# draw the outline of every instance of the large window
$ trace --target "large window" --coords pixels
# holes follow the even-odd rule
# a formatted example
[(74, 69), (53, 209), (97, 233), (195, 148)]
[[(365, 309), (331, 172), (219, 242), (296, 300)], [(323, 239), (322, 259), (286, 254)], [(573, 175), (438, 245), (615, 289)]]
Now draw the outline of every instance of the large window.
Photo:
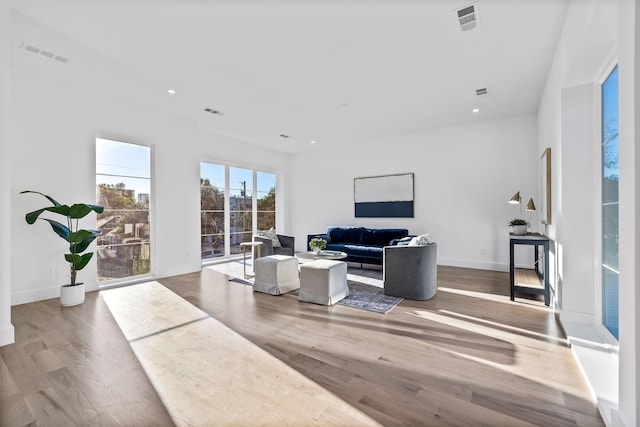
[(618, 338), (618, 319), (619, 247), (619, 199), (618, 195), (619, 183), (618, 94), (618, 68), (616, 67), (607, 78), (602, 86), (602, 165), (601, 169), (602, 189), (602, 222), (601, 226), (602, 240), (602, 323), (610, 331), (612, 335)]
[(216, 164), (201, 163), (201, 176), (200, 180), (201, 196), (201, 254), (203, 260), (242, 253), (240, 243), (251, 241), (254, 233), (258, 230), (267, 230), (276, 225), (276, 175), (272, 173)]
[(99, 281), (118, 279), (151, 273), (150, 226), (151, 179), (151, 151), (150, 147), (97, 138), (96, 143), (96, 167), (97, 203), (105, 208), (103, 213), (98, 216), (97, 226), (101, 233), (97, 242), (97, 269)]

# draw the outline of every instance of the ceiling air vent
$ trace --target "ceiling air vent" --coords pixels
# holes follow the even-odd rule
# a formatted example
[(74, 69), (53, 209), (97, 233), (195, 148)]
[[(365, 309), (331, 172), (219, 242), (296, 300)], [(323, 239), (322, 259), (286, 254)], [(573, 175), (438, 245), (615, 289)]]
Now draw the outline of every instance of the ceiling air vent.
[(212, 114), (220, 116), (221, 116), (225, 114), (221, 112), (220, 111), (209, 108), (205, 108), (204, 111)]
[(459, 24), (462, 31), (466, 31), (474, 29), (478, 26), (478, 15), (477, 4), (475, 3), (470, 5), (456, 11), (458, 18)]
[(70, 59), (63, 56), (54, 53), (28, 44), (23, 42), (21, 45), (21, 49), (31, 53), (38, 54), (49, 59), (55, 60), (62, 63), (68, 63)]
[(488, 93), (488, 89), (486, 88), (479, 88), (481, 89), (476, 89), (476, 91), (475, 91), (477, 96), (481, 96), (489, 94)]

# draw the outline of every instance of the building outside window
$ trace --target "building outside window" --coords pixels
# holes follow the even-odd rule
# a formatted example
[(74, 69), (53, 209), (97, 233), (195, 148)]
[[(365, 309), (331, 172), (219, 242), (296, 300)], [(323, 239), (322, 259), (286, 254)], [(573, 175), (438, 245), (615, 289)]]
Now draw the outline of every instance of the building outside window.
[(601, 167), (602, 203), (602, 222), (601, 226), (602, 238), (602, 323), (616, 339), (618, 338), (619, 300), (618, 294), (619, 272), (619, 171), (618, 104), (618, 70), (617, 65), (602, 85), (602, 163)]
[(150, 225), (151, 205), (151, 147), (104, 139), (96, 138), (96, 164), (97, 204), (104, 206), (104, 212), (98, 215), (97, 228), (101, 232), (97, 240), (97, 269), (99, 281), (127, 278), (151, 273), (151, 229)]

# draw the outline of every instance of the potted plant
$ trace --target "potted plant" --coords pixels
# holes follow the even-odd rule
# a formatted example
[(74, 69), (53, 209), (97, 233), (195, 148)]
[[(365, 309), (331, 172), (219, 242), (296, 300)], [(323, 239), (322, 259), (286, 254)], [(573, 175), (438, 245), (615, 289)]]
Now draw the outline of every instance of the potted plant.
[(525, 220), (520, 218), (514, 218), (516, 219), (512, 219), (509, 223), (510, 228), (511, 227), (513, 234), (520, 235), (528, 234), (527, 233), (527, 231), (529, 227), (529, 223)]
[(319, 238), (314, 238), (310, 240), (309, 245), (310, 249), (316, 254), (317, 254), (322, 250), (326, 248), (326, 244), (327, 244), (326, 240)]
[[(91, 212), (102, 213), (104, 209), (102, 206), (80, 203), (74, 204), (70, 206), (61, 204), (51, 197), (37, 191), (23, 191), (19, 194), (31, 193), (40, 194), (51, 202), (53, 206), (48, 206), (26, 214), (25, 219), (28, 224), (34, 224), (37, 219), (48, 221), (54, 232), (63, 239), (69, 243), (69, 252), (63, 256), (70, 266), (70, 284), (62, 285), (60, 296), (61, 305), (70, 306), (83, 303), (85, 298), (85, 288), (84, 283), (76, 283), (76, 272), (82, 269), (89, 263), (93, 255), (92, 251), (83, 253), (101, 232), (94, 230), (79, 229), (79, 220)], [(52, 219), (39, 217), (46, 211), (60, 215), (66, 219), (66, 225)]]

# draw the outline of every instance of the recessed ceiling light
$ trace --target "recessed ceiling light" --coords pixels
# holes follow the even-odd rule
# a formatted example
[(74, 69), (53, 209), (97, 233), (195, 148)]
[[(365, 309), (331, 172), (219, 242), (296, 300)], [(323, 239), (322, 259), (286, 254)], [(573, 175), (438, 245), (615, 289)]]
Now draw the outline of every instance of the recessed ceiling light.
[(173, 89), (171, 88), (167, 90), (168, 93), (172, 95), (176, 94), (176, 91)]
[(313, 140), (309, 142), (312, 144), (315, 144), (316, 142), (317, 141)]
[(479, 108), (475, 108), (471, 111), (474, 113), (478, 113), (480, 111)]

